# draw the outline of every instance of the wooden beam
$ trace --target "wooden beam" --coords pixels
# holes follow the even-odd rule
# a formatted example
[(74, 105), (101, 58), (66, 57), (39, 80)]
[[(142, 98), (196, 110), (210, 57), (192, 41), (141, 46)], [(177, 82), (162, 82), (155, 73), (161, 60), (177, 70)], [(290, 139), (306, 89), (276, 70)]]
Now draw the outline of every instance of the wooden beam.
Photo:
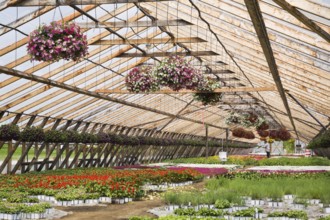
[(169, 1), (173, 1), (171, 0), (23, 0), (25, 1), (19, 0), (9, 0), (7, 4), (3, 3), (7, 5), (7, 7), (10, 6), (48, 6), (69, 5), (91, 5), (110, 4), (133, 3), (146, 2), (150, 2)]
[(224, 70), (213, 70), (210, 72), (205, 72), (205, 74), (229, 74), (236, 73), (230, 70), (226, 69)]
[(36, 18), (37, 17), (42, 15), (55, 8), (53, 7), (42, 7), (37, 10), (33, 11), (30, 13), (25, 15), (17, 20), (14, 21), (6, 25), (10, 27), (6, 27), (0, 28), (0, 36), (12, 30), (11, 28), (16, 28)]
[(330, 34), (328, 33), (319, 26), (317, 24), (302, 13), (295, 7), (290, 4), (284, 0), (274, 0), (275, 3), (282, 7), (282, 8), (293, 16), (308, 27), (325, 40), (329, 43), (330, 43)]
[(0, 11), (1, 11), (7, 8), (8, 7), (13, 6), (22, 2), (24, 0), (6, 0), (0, 3)]
[(132, 44), (157, 44), (176, 43), (194, 43), (207, 42), (207, 41), (198, 37), (185, 37), (183, 38), (173, 38), (175, 39), (169, 38), (152, 38), (132, 39), (127, 39), (121, 40), (123, 39), (105, 40), (101, 40), (97, 41), (92, 45), (113, 45)]
[(182, 56), (215, 56), (219, 55), (218, 53), (211, 51), (193, 51), (189, 52), (156, 52), (143, 54), (141, 53), (124, 53), (116, 57), (128, 58), (127, 57), (166, 57), (168, 57), (173, 55)]
[[(170, 113), (156, 109), (141, 105), (137, 104), (117, 98), (101, 94), (95, 92), (82, 89), (78, 87), (73, 86), (46, 78), (38, 76), (32, 74), (28, 74), (24, 72), (7, 68), (3, 66), (0, 66), (0, 73), (2, 73), (22, 78), (34, 81), (52, 86), (76, 93), (85, 95), (91, 97), (97, 98), (113, 102), (128, 106), (135, 108), (140, 109), (158, 114), (164, 115), (172, 117), (176, 117), (179, 119), (199, 124), (206, 124), (204, 122), (190, 118), (175, 115), (175, 114)], [(217, 128), (220, 129), (225, 129), (225, 127), (221, 127), (216, 125), (211, 124), (207, 124), (211, 127)]]
[(239, 81), (240, 79), (236, 77), (223, 78), (219, 77), (218, 81), (224, 82), (233, 81)]
[[(235, 87), (237, 88), (228, 87), (217, 89), (213, 92), (215, 93), (232, 92), (252, 92), (271, 91), (276, 91), (276, 88), (272, 86), (267, 86), (269, 87)], [(196, 91), (192, 90), (185, 90), (175, 91), (168, 89), (162, 89), (162, 90), (154, 92), (150, 92), (147, 94), (189, 94), (196, 93)], [(102, 93), (121, 94), (135, 94), (137, 93), (133, 93), (126, 90), (118, 89), (97, 89), (99, 90), (95, 90), (95, 92)], [(203, 93), (208, 93), (206, 92), (200, 92)]]
[(277, 67), (273, 52), (271, 46), (268, 36), (266, 28), (262, 15), (258, 2), (258, 0), (244, 0), (245, 3), (253, 24), (258, 37), (266, 59), (268, 63), (269, 68), (272, 75), (278, 91), (281, 97), (291, 123), (297, 137), (299, 139), (298, 133), (295, 125), (287, 99), (285, 93)]
[(170, 26), (177, 26), (192, 25), (192, 23), (182, 19), (176, 19), (174, 20), (159, 20), (151, 21), (153, 20), (142, 21), (138, 21), (128, 22), (124, 21), (114, 22), (98, 22), (100, 23), (92, 22), (83, 22), (77, 23), (80, 27), (85, 29), (92, 28), (119, 28), (140, 27), (149, 27)]

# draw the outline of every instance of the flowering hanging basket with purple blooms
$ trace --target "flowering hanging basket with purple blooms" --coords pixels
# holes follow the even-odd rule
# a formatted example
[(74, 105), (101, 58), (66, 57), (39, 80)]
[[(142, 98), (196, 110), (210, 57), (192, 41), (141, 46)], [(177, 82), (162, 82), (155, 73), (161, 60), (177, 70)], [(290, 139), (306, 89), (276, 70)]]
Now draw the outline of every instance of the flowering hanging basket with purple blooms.
[(155, 76), (154, 71), (151, 67), (147, 66), (140, 66), (142, 67), (137, 67), (132, 69), (126, 76), (125, 80), (126, 86), (128, 91), (137, 93), (140, 92), (151, 92), (156, 91), (160, 89), (157, 78)]
[(183, 57), (177, 56), (172, 56), (161, 61), (157, 67), (156, 76), (161, 86), (166, 86), (170, 88), (175, 91), (178, 91), (182, 89), (191, 89), (193, 90), (197, 88), (200, 79), (200, 75), (198, 75), (198, 71), (189, 64)]
[(61, 22), (53, 22), (49, 25), (43, 25), (38, 28), (31, 33), (27, 48), (28, 52), (31, 56), (31, 60), (44, 61), (58, 61), (61, 59), (77, 61), (88, 54), (88, 45), (86, 35), (82, 34), (79, 26), (75, 23), (65, 24)]

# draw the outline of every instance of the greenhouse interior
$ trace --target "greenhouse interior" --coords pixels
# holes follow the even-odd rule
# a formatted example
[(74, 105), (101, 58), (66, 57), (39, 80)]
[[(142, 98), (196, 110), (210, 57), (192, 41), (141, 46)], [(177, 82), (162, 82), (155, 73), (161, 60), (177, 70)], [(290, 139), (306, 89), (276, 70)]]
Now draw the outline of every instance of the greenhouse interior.
[(0, 219), (16, 220), (37, 219), (89, 220), (94, 219), (164, 220), (217, 219), (238, 220), (245, 219), (291, 220), (295, 219), (330, 220), (330, 0), (0, 0)]

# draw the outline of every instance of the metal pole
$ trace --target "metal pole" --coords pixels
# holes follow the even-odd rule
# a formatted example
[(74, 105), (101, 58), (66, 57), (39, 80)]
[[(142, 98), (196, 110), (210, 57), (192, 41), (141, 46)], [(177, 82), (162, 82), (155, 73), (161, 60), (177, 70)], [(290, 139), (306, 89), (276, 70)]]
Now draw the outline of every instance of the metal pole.
[(226, 151), (228, 154), (228, 144), (229, 132), (229, 128), (226, 128)]
[(209, 125), (205, 124), (206, 134), (206, 158), (208, 158), (208, 149), (209, 151), (208, 146), (208, 126)]

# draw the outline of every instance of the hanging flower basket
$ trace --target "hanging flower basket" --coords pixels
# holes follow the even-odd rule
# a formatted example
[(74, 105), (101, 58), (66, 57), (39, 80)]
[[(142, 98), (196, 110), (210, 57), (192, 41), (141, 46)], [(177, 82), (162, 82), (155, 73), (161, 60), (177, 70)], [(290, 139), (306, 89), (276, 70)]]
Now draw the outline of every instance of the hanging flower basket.
[(232, 131), (232, 135), (235, 137), (241, 138), (244, 137), (245, 131), (245, 129), (240, 127), (236, 128), (235, 127)]
[(17, 125), (7, 124), (5, 125), (1, 125), (0, 128), (0, 139), (1, 141), (5, 141), (18, 140), (20, 135), (19, 127)]
[(175, 91), (178, 91), (182, 89), (192, 89), (192, 90), (196, 89), (200, 80), (200, 75), (196, 69), (191, 66), (183, 57), (177, 56), (172, 56), (161, 61), (156, 68), (156, 76), (161, 86), (166, 86), (170, 88)]
[(24, 142), (40, 142), (44, 141), (45, 135), (43, 129), (39, 127), (35, 127), (33, 126), (31, 127), (25, 127), (25, 129), (21, 132), (20, 136), (20, 140)]
[(64, 24), (60, 22), (53, 22), (49, 25), (43, 25), (38, 28), (31, 33), (27, 48), (28, 52), (31, 56), (31, 60), (44, 61), (58, 61), (61, 59), (77, 61), (88, 54), (88, 45), (86, 35), (82, 35), (80, 28), (77, 24), (73, 23), (68, 24)]
[(249, 139), (254, 139), (255, 137), (254, 133), (251, 131), (249, 131), (245, 130), (245, 132), (243, 136), (244, 138)]
[(269, 133), (269, 138), (274, 139), (278, 139), (278, 131), (276, 130), (270, 130)]
[(155, 76), (154, 71), (151, 67), (147, 66), (140, 66), (142, 67), (137, 67), (132, 69), (126, 76), (125, 80), (126, 86), (128, 91), (137, 93), (140, 92), (149, 92), (156, 91), (160, 89), (158, 81), (156, 77)]
[(269, 136), (269, 131), (265, 130), (257, 130), (257, 132), (260, 137), (264, 137), (264, 138)]
[(284, 128), (280, 128), (279, 130), (278, 128), (277, 135), (277, 136), (280, 140), (285, 141), (289, 140), (291, 138), (291, 134)]
[[(259, 124), (261, 125), (259, 125), (255, 128), (259, 131), (260, 131), (263, 130), (261, 131), (268, 130), (269, 129), (269, 125), (266, 121), (263, 121)], [(260, 117), (259, 118), (260, 120)]]
[[(222, 94), (220, 93), (214, 93), (213, 91), (218, 88), (220, 88), (220, 84), (216, 80), (209, 78), (204, 78), (199, 84), (197, 89), (198, 91), (202, 91), (203, 93), (199, 92), (197, 92), (194, 94), (193, 95), (194, 100), (202, 102), (203, 105), (214, 105), (218, 104), (221, 100), (222, 98)], [(210, 92), (208, 93), (204, 93), (205, 92)]]
[(228, 125), (234, 125), (241, 124), (242, 116), (238, 114), (233, 112), (226, 118), (225, 123)]

